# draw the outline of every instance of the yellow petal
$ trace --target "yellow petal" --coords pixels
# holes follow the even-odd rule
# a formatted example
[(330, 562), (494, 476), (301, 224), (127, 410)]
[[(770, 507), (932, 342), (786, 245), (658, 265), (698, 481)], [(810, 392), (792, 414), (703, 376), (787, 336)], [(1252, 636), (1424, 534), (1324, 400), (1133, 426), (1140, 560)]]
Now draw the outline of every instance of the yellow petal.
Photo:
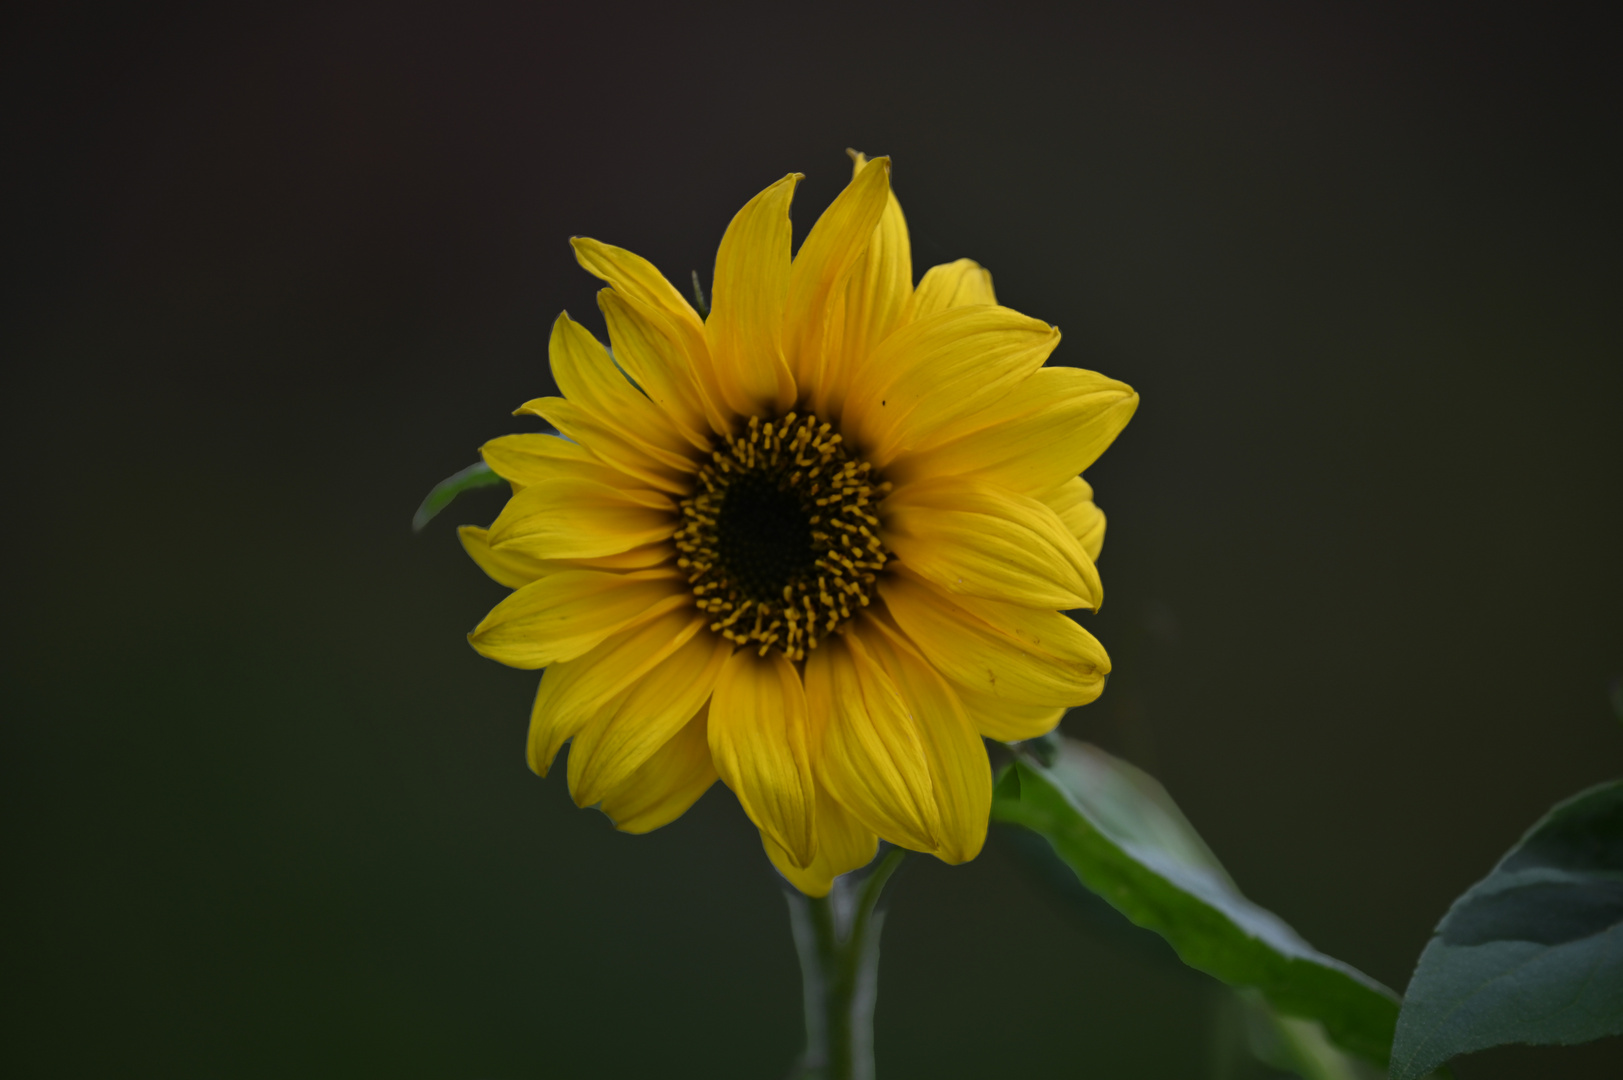
[[(764, 832), (760, 832), (763, 849), (774, 866), (797, 890), (806, 895), (818, 898), (828, 896), (836, 875), (819, 858), (815, 858), (807, 867), (797, 867), (786, 851)], [(877, 837), (875, 846), (877, 851)]]
[(600, 807), (623, 833), (640, 834), (662, 827), (683, 814), (718, 779), (708, 746), (707, 726), (708, 708), (707, 704), (620, 785), (603, 796)]
[(544, 777), (559, 749), (602, 710), (614, 706), (616, 698), (628, 692), (636, 680), (692, 638), (705, 625), (706, 617), (682, 606), (605, 639), (593, 649), (571, 660), (551, 664), (544, 672), (532, 710), (527, 750), (530, 768)]
[[(493, 542), (490, 531), (467, 526), (458, 530), (466, 551), (493, 579), (514, 588), (554, 571), (568, 568), (643, 569), (674, 560), (674, 548), (661, 541), (667, 516), (673, 521), (675, 505), (665, 494), (639, 487), (634, 479), (594, 457), (580, 445), (557, 436), (525, 433), (493, 439), (480, 449), (488, 465), (518, 489), (498, 520), (501, 531)], [(609, 531), (610, 541), (583, 535), (539, 539), (534, 545), (525, 537), (536, 528), (553, 532), (577, 511), (597, 525), (587, 527), (594, 532)], [(586, 500), (568, 508), (563, 519), (556, 518), (555, 507), (560, 500), (568, 504), (576, 490), (589, 492)], [(578, 551), (586, 542), (595, 555), (565, 555), (560, 552)], [(638, 535), (652, 535), (652, 540), (633, 544)], [(615, 535), (623, 526), (631, 529), (631, 536)], [(605, 489), (618, 493), (611, 497), (603, 495)]]
[(489, 530), (475, 526), (460, 526), (457, 533), (467, 553), (493, 580), (510, 588), (518, 588), (549, 574), (565, 569), (642, 570), (674, 563), (677, 557), (675, 546), (668, 543), (649, 544), (605, 556), (575, 559), (540, 559), (511, 547), (497, 551), (489, 545)]
[(1061, 520), (1095, 563), (1099, 559), (1105, 534), (1106, 516), (1092, 500), (1092, 487), (1085, 481), (1076, 476), (1043, 498), (1045, 502), (1058, 513)]
[(761, 836), (764, 849), (777, 870), (800, 891), (810, 896), (821, 897), (828, 894), (836, 877), (867, 865), (877, 853), (878, 837), (835, 801), (820, 784), (816, 786), (815, 816), (817, 837), (817, 855), (809, 865), (803, 868), (795, 866), (787, 852), (763, 832)]
[(881, 504), (882, 538), (908, 569), (949, 592), (976, 595), (1037, 607), (1069, 609), (1097, 607), (1103, 590), (1091, 559), (1054, 511), (1041, 501), (988, 485), (964, 480), (902, 484)]
[(567, 476), (592, 480), (613, 486), (641, 486), (633, 477), (598, 458), (583, 446), (558, 435), (539, 433), (521, 433), (491, 439), (479, 449), (483, 460), (495, 473), (520, 488), (543, 481)]
[[(557, 569), (572, 568), (613, 570), (617, 571), (650, 569), (655, 567), (675, 564), (677, 557), (676, 548), (671, 543), (663, 542), (638, 546), (625, 551), (597, 557), (559, 560)], [(506, 553), (511, 553), (512, 549), (506, 549)]]
[(568, 783), (578, 806), (589, 806), (617, 788), (682, 728), (708, 699), (732, 646), (718, 635), (703, 633), (696, 635), (641, 678), (612, 711), (604, 710), (574, 737), (568, 761)]
[(1021, 741), (1045, 735), (1056, 728), (1067, 711), (1067, 707), (1033, 706), (1020, 704), (956, 686), (957, 693), (977, 731), (984, 737), (1007, 743)]
[(565, 398), (600, 423), (617, 431), (622, 439), (665, 468), (677, 472), (695, 469), (689, 444), (674, 427), (668, 415), (627, 379), (600, 343), (586, 329), (562, 313), (555, 322), (548, 350), (553, 377)]
[(691, 593), (680, 574), (662, 569), (621, 574), (591, 570), (566, 570), (552, 573), (516, 590), (495, 607), (468, 637), (470, 642), (482, 655), (513, 667), (534, 669), (582, 655), (609, 636), (680, 607), (691, 607)]
[(879, 158), (857, 173), (814, 224), (793, 260), (784, 312), (783, 348), (786, 360), (802, 392), (814, 394), (822, 380), (824, 356), (832, 298), (842, 292), (854, 266), (869, 245), (889, 198), (889, 158)]
[(458, 536), (466, 552), (487, 575), (502, 585), (515, 589), (525, 585), (559, 568), (553, 562), (520, 555), (511, 557), (499, 556), (489, 546), (487, 529), (475, 526), (460, 526)]
[(1100, 557), (1106, 529), (1106, 515), (1094, 504), (1090, 502), (1077, 507), (1067, 518), (1063, 519), (1091, 558), (1096, 560)]
[[(1074, 675), (1080, 685), (1079, 695), (1062, 703), (1070, 707), (1084, 705), (1096, 699), (1104, 688), (1104, 681), (1111, 669), (1110, 660), (1102, 644), (1075, 619), (1057, 611), (1036, 608), (969, 595), (946, 596), (937, 590), (939, 595), (970, 618), (992, 628), (1024, 648), (1031, 649), (1057, 663)], [(973, 689), (988, 690), (988, 684), (984, 682)]]
[(1055, 659), (1096, 669), (1100, 677), (1110, 672), (1110, 662), (1102, 644), (1075, 620), (1059, 612), (970, 595), (944, 596), (943, 598), (982, 622)]
[(664, 495), (644, 489), (613, 487), (591, 480), (564, 478), (538, 482), (513, 494), (491, 527), (489, 541), (495, 549), (511, 548), (541, 559), (586, 558), (609, 555), (665, 540), (675, 532), (677, 518), (674, 504)]
[(962, 595), (949, 599), (946, 594), (901, 572), (880, 579), (879, 592), (891, 616), (924, 656), (944, 675), (956, 684), (1020, 704), (1056, 707), (1084, 704), (1099, 696), (1109, 664), (1101, 645), (1071, 619), (1052, 610), (1028, 608)]
[(670, 284), (650, 262), (628, 251), (578, 236), (571, 241), (581, 265), (607, 283), (623, 298), (680, 345), (715, 430), (724, 433), (730, 429), (722, 412), (723, 404), (705, 336), (704, 324), (679, 290)]
[(1080, 503), (1093, 501), (1094, 493), (1091, 484), (1082, 477), (1078, 476), (1069, 478), (1049, 492), (1043, 495), (1043, 500), (1064, 519), (1067, 513)]
[(915, 716), (893, 682), (861, 642), (849, 634), (827, 638), (806, 660), (805, 681), (808, 709), (822, 717), (823, 728), (818, 775), (827, 790), (861, 822), (884, 839), (915, 850), (933, 851), (939, 844), (940, 819), (920, 734), (920, 718)]
[(616, 361), (626, 373), (665, 414), (673, 426), (691, 446), (708, 455), (711, 443), (711, 432), (703, 398), (687, 358), (667, 322), (610, 289), (598, 293), (599, 306), (605, 317)]
[(541, 417), (570, 439), (586, 448), (591, 455), (622, 473), (652, 488), (678, 495), (686, 495), (692, 487), (691, 476), (670, 468), (651, 457), (623, 435), (618, 425), (601, 421), (564, 398), (548, 397), (525, 402), (514, 414), (527, 413)]
[(761, 658), (751, 648), (735, 651), (723, 668), (713, 693), (709, 725), (710, 747), (717, 771), (757, 827), (786, 851), (795, 867), (809, 866), (817, 851), (814, 818), (815, 800), (807, 735), (807, 703), (800, 677), (788, 660), (776, 650)]
[(1125, 384), (1085, 370), (1062, 367), (1040, 368), (999, 400), (938, 429), (911, 454), (900, 455), (886, 474), (896, 482), (918, 477), (972, 475), (1022, 493), (1033, 494), (1049, 490), (1092, 465), (1117, 436), (1137, 409), (1138, 395)]
[(951, 864), (963, 863), (977, 857), (985, 841), (992, 794), (992, 778), (989, 760), (980, 736), (953, 687), (913, 647), (897, 629), (871, 617), (852, 629), (891, 677), (915, 720), (940, 818), (936, 855)]
[(927, 270), (913, 294), (906, 318), (911, 321), (923, 319), (954, 307), (992, 305), (996, 303), (991, 273), (970, 259), (962, 259), (933, 267)]
[(666, 316), (677, 333), (685, 339), (690, 351), (704, 341), (703, 322), (681, 292), (674, 286), (647, 260), (628, 251), (585, 237), (571, 238), (571, 244), (582, 267), (605, 282), (628, 299), (651, 307)]
[(608, 481), (614, 470), (594, 457), (582, 446), (555, 434), (535, 433), (521, 433), (494, 438), (480, 447), (480, 454), (486, 465), (499, 476), (519, 486), (535, 483), (539, 480), (566, 474), (587, 476)]
[[(902, 322), (913, 291), (910, 240), (901, 206), (892, 190), (866, 250), (854, 266), (842, 294), (831, 297), (830, 330), (825, 348), (822, 380), (812, 391), (815, 412), (827, 419), (837, 419), (844, 389), (866, 365), (870, 355)], [(870, 165), (864, 154), (849, 151), (854, 159), (854, 178)]]
[(902, 327), (880, 345), (846, 399), (843, 426), (853, 433), (870, 461), (882, 468), (899, 454), (925, 442), (939, 428), (991, 404), (1040, 367), (1059, 342), (1059, 330), (1011, 310), (993, 306), (955, 307)]
[(712, 308), (704, 328), (721, 395), (727, 406), (740, 415), (762, 415), (789, 410), (797, 396), (794, 380), (785, 360), (782, 341), (783, 316), (790, 275), (791, 224), (788, 212), (794, 189), (802, 174), (791, 174), (758, 194), (737, 213), (725, 233), (718, 252), (713, 282)]

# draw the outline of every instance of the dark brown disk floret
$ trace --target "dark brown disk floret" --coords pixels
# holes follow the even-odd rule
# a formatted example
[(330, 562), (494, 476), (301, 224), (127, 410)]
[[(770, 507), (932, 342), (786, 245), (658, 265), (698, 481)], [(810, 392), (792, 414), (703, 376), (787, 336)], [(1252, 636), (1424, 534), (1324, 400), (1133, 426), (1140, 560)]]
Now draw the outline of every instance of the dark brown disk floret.
[(679, 567), (687, 572), (699, 609), (712, 615), (711, 629), (740, 644), (756, 644), (762, 657), (774, 646), (795, 662), (868, 603), (877, 574), (892, 556), (882, 544), (872, 506), (891, 489), (874, 475), (871, 465), (851, 455), (829, 423), (791, 412), (776, 420), (751, 419), (744, 434), (725, 438), (699, 473), (694, 495), (681, 501), (683, 521), (675, 536)]

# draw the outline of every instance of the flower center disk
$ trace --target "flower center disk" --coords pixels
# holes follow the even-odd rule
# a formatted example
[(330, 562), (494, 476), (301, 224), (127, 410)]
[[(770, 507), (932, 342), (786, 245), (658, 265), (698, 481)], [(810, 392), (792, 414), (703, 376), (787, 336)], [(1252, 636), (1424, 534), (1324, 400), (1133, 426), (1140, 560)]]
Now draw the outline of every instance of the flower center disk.
[(880, 542), (873, 506), (891, 487), (877, 479), (869, 463), (850, 454), (828, 422), (791, 412), (775, 420), (750, 419), (746, 432), (723, 439), (699, 474), (694, 494), (681, 502), (683, 521), (675, 535), (679, 567), (686, 571), (699, 609), (714, 616), (710, 628), (736, 643), (756, 645), (762, 657), (774, 646), (795, 662), (869, 603), (876, 576), (892, 556)]

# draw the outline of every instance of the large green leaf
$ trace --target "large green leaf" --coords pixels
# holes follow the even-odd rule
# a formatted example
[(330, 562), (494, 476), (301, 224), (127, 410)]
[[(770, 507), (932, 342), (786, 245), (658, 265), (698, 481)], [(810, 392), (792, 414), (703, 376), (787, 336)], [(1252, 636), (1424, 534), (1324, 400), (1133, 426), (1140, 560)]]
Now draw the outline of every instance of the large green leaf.
[(1081, 882), (1137, 925), (1162, 935), (1185, 963), (1237, 988), (1255, 988), (1279, 1015), (1317, 1021), (1335, 1045), (1385, 1067), (1399, 1008), (1397, 995), (1355, 969), (1314, 950), (1280, 919), (1246, 900), (1159, 783), (1141, 771), (1088, 744), (1066, 739), (1049, 766), (1019, 756), (999, 777), (993, 805), (993, 819), (1025, 826), (1042, 835)]
[(1460, 897), (1443, 919), (1421, 957), (1406, 996), (1393, 1048), (1392, 1077), (1407, 1080), (1458, 1054), (1507, 1043), (1570, 1044), (1623, 1033), (1623, 780), (1591, 788), (1551, 810), (1485, 878)]

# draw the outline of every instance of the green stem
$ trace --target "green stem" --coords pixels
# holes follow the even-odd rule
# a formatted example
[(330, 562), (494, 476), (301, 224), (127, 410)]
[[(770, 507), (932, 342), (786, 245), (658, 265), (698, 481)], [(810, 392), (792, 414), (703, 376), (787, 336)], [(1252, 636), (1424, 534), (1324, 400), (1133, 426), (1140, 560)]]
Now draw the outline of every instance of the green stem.
[(865, 873), (847, 874), (836, 880), (828, 897), (811, 899), (791, 888), (787, 890), (793, 935), (802, 966), (807, 1047), (792, 1076), (806, 1080), (874, 1080), (873, 1015), (876, 1002), (880, 932), (885, 912), (880, 902), (885, 885), (907, 854), (902, 848), (892, 848)]

